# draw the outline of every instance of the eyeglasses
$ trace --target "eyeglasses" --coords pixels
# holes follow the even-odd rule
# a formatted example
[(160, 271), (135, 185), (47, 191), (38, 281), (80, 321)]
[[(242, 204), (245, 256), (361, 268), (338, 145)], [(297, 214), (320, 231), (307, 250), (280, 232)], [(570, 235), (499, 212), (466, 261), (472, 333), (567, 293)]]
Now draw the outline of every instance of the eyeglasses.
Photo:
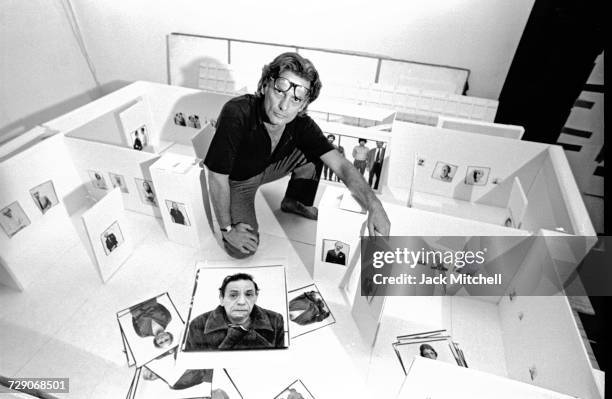
[(310, 93), (310, 89), (292, 82), (284, 77), (277, 77), (274, 81), (274, 88), (278, 91), (282, 93), (286, 93), (292, 88), (294, 88), (294, 96), (297, 101), (301, 102), (306, 101)]

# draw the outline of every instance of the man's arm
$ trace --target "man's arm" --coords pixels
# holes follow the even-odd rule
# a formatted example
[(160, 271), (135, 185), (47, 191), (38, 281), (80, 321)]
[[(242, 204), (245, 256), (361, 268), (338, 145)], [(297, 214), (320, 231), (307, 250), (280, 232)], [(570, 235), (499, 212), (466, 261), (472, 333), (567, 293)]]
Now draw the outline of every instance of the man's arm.
[(351, 163), (336, 150), (332, 150), (324, 154), (320, 157), (323, 162), (336, 173), (336, 174), (345, 184), (360, 203), (365, 206), (368, 211), (368, 231), (370, 236), (374, 236), (376, 232), (384, 236), (388, 236), (390, 232), (390, 222), (384, 209), (381, 203), (363, 177)]
[[(210, 196), (217, 220), (221, 228), (231, 225), (230, 200), (229, 175), (221, 174), (209, 170), (209, 180)], [(232, 245), (240, 250), (244, 253), (249, 253), (249, 251), (256, 251), (258, 242), (255, 234), (251, 232), (252, 226), (245, 223), (239, 223), (228, 233), (222, 232), (223, 237)]]

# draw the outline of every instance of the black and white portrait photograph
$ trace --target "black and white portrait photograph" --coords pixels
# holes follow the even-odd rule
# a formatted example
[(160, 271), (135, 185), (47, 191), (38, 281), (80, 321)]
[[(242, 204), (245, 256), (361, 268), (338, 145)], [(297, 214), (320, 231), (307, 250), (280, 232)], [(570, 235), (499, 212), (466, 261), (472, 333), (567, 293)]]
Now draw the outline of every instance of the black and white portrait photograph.
[(258, 349), (281, 349), (289, 346), (287, 298), (285, 271), (283, 265), (271, 265), (255, 267), (226, 267), (220, 268), (202, 267), (197, 270), (191, 308), (187, 322), (187, 330), (182, 347), (183, 351), (247, 350)]
[(415, 357), (418, 356), (437, 361), (441, 361), (461, 366), (463, 366), (464, 362), (461, 356), (457, 351), (450, 337), (432, 338), (434, 337), (425, 337), (401, 341), (401, 340), (392, 344), (393, 348), (404, 371), (406, 373)]
[(470, 185), (486, 185), (488, 181), (490, 171), (490, 167), (468, 166), (467, 169), (465, 179), (465, 184)]
[(132, 306), (117, 313), (117, 317), (127, 346), (126, 350), (130, 351), (137, 367), (147, 363), (177, 346), (184, 327), (184, 323), (168, 294), (165, 293)]
[(0, 225), (5, 233), (10, 238), (29, 225), (30, 221), (20, 204), (16, 201), (0, 210)]
[(294, 338), (335, 323), (335, 320), (328, 306), (316, 285), (313, 284), (293, 290), (288, 292), (289, 306), (289, 316), (291, 324), (291, 337)]
[(108, 190), (108, 186), (106, 181), (102, 172), (100, 171), (89, 170), (88, 173), (90, 177), (90, 180), (94, 188), (101, 190)]
[(350, 245), (338, 240), (324, 239), (323, 244), (322, 260), (323, 262), (336, 264), (346, 266), (350, 253)]
[(194, 115), (189, 115), (187, 121), (187, 126), (193, 128), (199, 129), (201, 128), (201, 124), (199, 116), (196, 114), (192, 114)]
[(301, 380), (298, 379), (282, 391), (281, 393), (274, 397), (274, 399), (315, 399), (314, 397)]
[(136, 129), (131, 132), (131, 138), (132, 148), (140, 151), (148, 145), (148, 131), (146, 125), (143, 125)]
[(173, 223), (182, 225), (186, 226), (190, 226), (190, 222), (186, 208), (184, 204), (174, 201), (169, 200), (165, 200), (166, 206), (171, 219)]
[(40, 211), (44, 214), (50, 209), (54, 206), (58, 204), (58, 200), (56, 192), (54, 186), (53, 182), (49, 180), (31, 189), (30, 192), (35, 204)]
[(152, 181), (138, 178), (135, 178), (136, 186), (140, 195), (142, 202), (147, 205), (158, 206), (157, 200)]
[(175, 114), (174, 119), (174, 124), (180, 126), (187, 126), (186, 120), (184, 114), (181, 112), (179, 112)]
[(104, 253), (108, 256), (115, 250), (119, 247), (124, 243), (124, 237), (118, 222), (114, 221), (101, 235), (101, 239), (102, 245), (104, 249)]
[(109, 172), (109, 175), (111, 183), (113, 187), (114, 188), (119, 187), (122, 193), (127, 193), (129, 192), (124, 176), (122, 175)]
[[(345, 149), (340, 143), (342, 136), (333, 134), (326, 134), (326, 137), (329, 143), (333, 145), (336, 150), (343, 156), (345, 156)], [(327, 165), (324, 165), (322, 171), (321, 179), (328, 181), (332, 181), (339, 182), (339, 178), (334, 173)]]
[(452, 182), (452, 181), (457, 170), (457, 166), (449, 163), (438, 161), (433, 171), (432, 178), (445, 182)]

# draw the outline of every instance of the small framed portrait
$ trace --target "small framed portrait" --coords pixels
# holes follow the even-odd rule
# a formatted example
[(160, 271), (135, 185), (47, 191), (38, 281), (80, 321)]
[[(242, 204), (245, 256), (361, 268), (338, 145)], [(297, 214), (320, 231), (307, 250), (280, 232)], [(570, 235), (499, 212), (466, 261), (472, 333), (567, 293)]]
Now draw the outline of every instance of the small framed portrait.
[(488, 181), (490, 170), (490, 168), (486, 167), (472, 166), (468, 166), (465, 178), (465, 184), (470, 185), (485, 185)]
[(140, 195), (142, 202), (145, 204), (153, 206), (158, 206), (157, 200), (152, 181), (138, 178), (135, 178), (136, 186)]
[(286, 281), (284, 266), (280, 265), (245, 267), (211, 267), (207, 265), (197, 269), (194, 290), (185, 333), (181, 348), (183, 352), (274, 349), (283, 349), (289, 347), (289, 334)]
[(119, 187), (122, 193), (129, 193), (125, 179), (123, 175), (112, 173), (109, 172), (109, 175), (111, 183), (113, 188), (115, 188)]
[(323, 244), (322, 261), (327, 263), (331, 263), (340, 265), (345, 266), (350, 255), (350, 245), (338, 240), (324, 239)]
[(167, 293), (164, 293), (123, 310), (117, 312), (117, 316), (126, 351), (129, 366), (135, 364), (138, 368), (172, 349), (177, 347), (184, 327), (184, 322), (177, 309)]
[(194, 115), (189, 115), (187, 121), (187, 126), (193, 128), (199, 129), (201, 128), (201, 124), (199, 116), (196, 114), (192, 114)]
[(433, 171), (432, 178), (445, 182), (452, 182), (453, 179), (458, 167), (455, 165), (449, 163), (438, 161)]
[(177, 112), (174, 117), (174, 124), (180, 126), (187, 126), (186, 120), (184, 114), (181, 112)]
[(21, 206), (17, 201), (16, 201), (5, 207), (0, 210), (0, 225), (7, 236), (11, 238), (20, 231), (27, 227), (31, 223)]
[(106, 181), (102, 172), (98, 171), (90, 170), (88, 172), (93, 187), (100, 190), (108, 190), (108, 186)]
[(31, 189), (30, 192), (35, 204), (40, 211), (44, 214), (50, 209), (54, 206), (58, 204), (58, 200), (52, 180), (49, 180)]
[(289, 316), (291, 324), (291, 337), (294, 338), (335, 323), (335, 319), (316, 285), (312, 284), (307, 286), (293, 290), (288, 292), (289, 308)]
[(425, 158), (419, 157), (418, 157), (416, 162), (417, 164), (417, 166), (425, 166)]
[(145, 147), (148, 145), (148, 130), (145, 124), (130, 132), (131, 141), (133, 149), (141, 151)]
[(111, 255), (110, 254), (124, 243), (124, 237), (118, 222), (114, 221), (100, 236), (101, 240), (104, 251), (107, 256)]
[(299, 378), (281, 392), (281, 393), (274, 397), (274, 399), (316, 399), (303, 383)]
[(166, 205), (171, 219), (173, 223), (182, 225), (186, 226), (190, 226), (190, 222), (186, 208), (184, 204), (174, 201), (169, 200), (165, 200)]
[(468, 367), (462, 353), (458, 351), (458, 345), (452, 341), (449, 336), (441, 336), (437, 337), (416, 337), (409, 339), (400, 340), (392, 344), (394, 350), (404, 372), (406, 375), (414, 357), (419, 356), (438, 361), (442, 361), (464, 367)]

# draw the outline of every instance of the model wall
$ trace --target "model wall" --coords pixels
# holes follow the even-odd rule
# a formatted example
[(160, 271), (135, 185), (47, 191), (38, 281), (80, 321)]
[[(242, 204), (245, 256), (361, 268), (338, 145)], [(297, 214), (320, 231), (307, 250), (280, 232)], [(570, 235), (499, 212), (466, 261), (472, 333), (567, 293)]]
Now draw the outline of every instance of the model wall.
[[(51, 265), (53, 260), (78, 243), (78, 238), (64, 205), (64, 200), (80, 188), (81, 181), (71, 160), (71, 156), (64, 144), (62, 135), (57, 135), (47, 139), (1, 163), (0, 168), (0, 209), (17, 200), (31, 224), (9, 238), (4, 232), (0, 232), (0, 251), (3, 260), (26, 290), (28, 283), (41, 276), (41, 272)], [(30, 189), (50, 180), (52, 180), (58, 200), (58, 204), (50, 208), (43, 214), (34, 201), (30, 193)]]
[[(599, 396), (589, 361), (567, 299), (562, 296), (521, 296), (517, 295), (512, 302), (506, 295), (499, 303), (499, 312), (509, 378), (534, 384), (549, 389), (587, 399), (599, 398)], [(534, 366), (536, 370), (535, 380), (531, 380), (529, 368)], [(522, 320), (518, 318), (522, 314)]]

